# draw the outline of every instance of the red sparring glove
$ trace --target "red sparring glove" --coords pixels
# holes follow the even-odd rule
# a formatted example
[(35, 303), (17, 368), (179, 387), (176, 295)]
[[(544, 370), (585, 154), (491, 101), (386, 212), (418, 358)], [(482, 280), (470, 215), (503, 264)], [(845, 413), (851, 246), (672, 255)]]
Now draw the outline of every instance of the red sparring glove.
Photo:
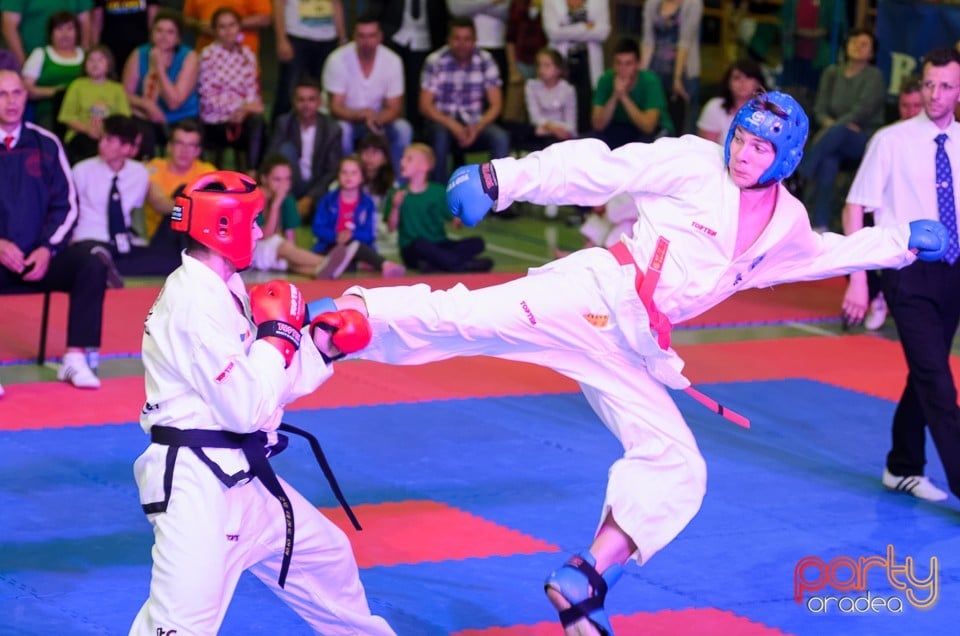
[(270, 343), (280, 351), (284, 358), (286, 366), (289, 366), (295, 353), (299, 349), (301, 336), (300, 330), (304, 322), (305, 314), (305, 306), (300, 290), (293, 284), (283, 280), (274, 280), (267, 283), (257, 285), (251, 289), (250, 300), (253, 319), (258, 328), (257, 337)]
[(328, 361), (339, 359), (348, 354), (361, 350), (369, 344), (372, 338), (372, 332), (368, 320), (361, 312), (351, 309), (346, 309), (333, 312), (325, 312), (316, 317), (311, 323), (310, 333), (313, 334), (316, 328), (322, 329), (330, 334), (330, 340), (332, 344), (340, 353), (332, 357), (323, 354)]

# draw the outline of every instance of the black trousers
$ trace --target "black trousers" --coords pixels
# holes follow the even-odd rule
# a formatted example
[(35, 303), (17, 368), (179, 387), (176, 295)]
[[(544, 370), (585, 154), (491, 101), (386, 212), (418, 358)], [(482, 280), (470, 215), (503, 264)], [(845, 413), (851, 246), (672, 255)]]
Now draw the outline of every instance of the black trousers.
[(415, 51), (405, 46), (401, 46), (390, 40), (384, 43), (402, 59), (404, 73), (404, 116), (414, 129), (414, 139), (422, 139), (418, 134), (424, 124), (424, 120), (419, 110), (420, 77), (426, 58), (431, 51)]
[(458, 240), (450, 239), (435, 243), (423, 238), (415, 239), (411, 244), (401, 248), (400, 252), (404, 265), (410, 269), (425, 269), (429, 271), (459, 272), (464, 271), (466, 263), (484, 251), (485, 243), (482, 237), (470, 237)]
[(39, 282), (24, 282), (18, 275), (0, 266), (0, 294), (51, 291), (68, 292), (69, 302), (67, 328), (67, 347), (87, 348), (100, 346), (102, 329), (104, 296), (106, 290), (107, 266), (98, 258), (90, 254), (88, 249), (70, 244), (51, 259), (46, 276)]
[(960, 261), (952, 266), (942, 262), (927, 263), (919, 261), (901, 270), (884, 270), (882, 278), (885, 299), (897, 326), (908, 369), (907, 382), (893, 419), (892, 446), (887, 458), (887, 466), (891, 473), (902, 476), (923, 474), (925, 462), (925, 428), (928, 428), (945, 470), (950, 490), (960, 496), (960, 408), (957, 404), (957, 392), (949, 363), (951, 347), (960, 321)]
[(97, 247), (102, 247), (111, 251), (114, 263), (121, 276), (167, 276), (180, 266), (182, 261), (179, 251), (175, 251), (164, 245), (151, 243), (147, 247), (131, 246), (129, 253), (121, 254), (113, 252), (110, 244), (91, 240), (77, 242), (73, 247), (89, 251)]

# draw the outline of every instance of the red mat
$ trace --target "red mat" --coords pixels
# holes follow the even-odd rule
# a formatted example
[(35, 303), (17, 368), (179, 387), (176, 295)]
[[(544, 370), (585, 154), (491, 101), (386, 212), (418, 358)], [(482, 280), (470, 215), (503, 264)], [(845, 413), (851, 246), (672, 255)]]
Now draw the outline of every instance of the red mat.
[(356, 533), (341, 507), (321, 508), (321, 512), (348, 534), (359, 566), (363, 568), (478, 558), (560, 551), (559, 547), (442, 503), (431, 501), (405, 501), (351, 506), (364, 529)]
[[(679, 634), (695, 634), (699, 636), (785, 636), (785, 632), (750, 620), (727, 611), (710, 608), (681, 609), (621, 616), (617, 615), (611, 617), (612, 627), (617, 634), (653, 636), (675, 636)], [(470, 629), (456, 632), (450, 636), (556, 636), (560, 631), (556, 622), (544, 622), (533, 625), (524, 625), (483, 629)]]
[[(846, 336), (834, 338), (814, 337), (691, 345), (678, 348), (687, 361), (686, 372), (694, 384), (792, 378), (810, 378), (890, 400), (898, 400), (907, 374), (899, 344), (871, 336)], [(578, 391), (577, 384), (542, 367), (481, 357), (455, 359), (416, 367), (392, 366), (368, 362), (346, 362), (338, 365), (335, 375), (316, 392), (289, 406), (293, 410), (399, 403), (456, 398), (563, 393)], [(139, 377), (106, 379), (99, 391), (81, 391), (58, 381), (8, 385), (6, 397), (0, 400), (0, 431), (99, 424), (112, 424), (136, 421), (144, 399), (143, 379)], [(954, 373), (960, 376), (960, 359), (951, 358)]]
[[(812, 321), (838, 317), (845, 282), (841, 279), (780, 286), (772, 289), (750, 290), (738, 294), (723, 304), (684, 324), (678, 328), (713, 326), (755, 325), (789, 321)], [(160, 288), (146, 287), (108, 291), (104, 307), (105, 323), (103, 331), (102, 354), (138, 354), (141, 346), (142, 323)], [(0, 296), (0, 362), (32, 360), (38, 350), (42, 295)], [(468, 288), (479, 288), (501, 283), (520, 277), (520, 273), (473, 275), (447, 275), (394, 279), (373, 278), (330, 281), (306, 281), (298, 284), (308, 299), (340, 295), (349, 285), (360, 284), (369, 287), (425, 282), (438, 289), (444, 289), (462, 281)], [(66, 336), (67, 296), (59, 293), (52, 296), (47, 352), (48, 358), (59, 358), (63, 354)]]

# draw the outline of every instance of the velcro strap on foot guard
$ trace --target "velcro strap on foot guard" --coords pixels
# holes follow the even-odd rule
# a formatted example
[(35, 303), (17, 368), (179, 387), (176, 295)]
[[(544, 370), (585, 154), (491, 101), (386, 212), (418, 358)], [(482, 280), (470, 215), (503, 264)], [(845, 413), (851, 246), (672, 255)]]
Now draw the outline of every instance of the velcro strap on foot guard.
[(595, 568), (595, 559), (587, 550), (571, 559), (549, 577), (545, 583), (545, 589), (555, 589), (571, 604), (570, 608), (558, 612), (562, 626), (566, 627), (584, 618), (590, 621), (603, 636), (613, 636), (612, 628), (604, 608), (604, 602), (607, 591), (619, 578), (622, 573), (622, 567), (617, 564), (611, 566), (601, 575)]

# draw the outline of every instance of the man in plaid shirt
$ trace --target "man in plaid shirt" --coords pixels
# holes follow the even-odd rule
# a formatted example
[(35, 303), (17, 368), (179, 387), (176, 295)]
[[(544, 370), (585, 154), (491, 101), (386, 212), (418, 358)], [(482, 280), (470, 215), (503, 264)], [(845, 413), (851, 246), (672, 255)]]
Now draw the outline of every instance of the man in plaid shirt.
[(430, 54), (425, 63), (421, 80), (420, 111), (428, 121), (429, 139), (436, 155), (436, 160), (432, 180), (445, 184), (448, 174), (447, 159), (453, 142), (463, 151), (489, 150), (493, 159), (507, 156), (509, 149), (509, 137), (507, 132), (495, 123), (502, 110), (502, 82), (498, 68), (490, 53), (477, 48), (475, 27), (471, 18), (451, 18), (447, 45)]

